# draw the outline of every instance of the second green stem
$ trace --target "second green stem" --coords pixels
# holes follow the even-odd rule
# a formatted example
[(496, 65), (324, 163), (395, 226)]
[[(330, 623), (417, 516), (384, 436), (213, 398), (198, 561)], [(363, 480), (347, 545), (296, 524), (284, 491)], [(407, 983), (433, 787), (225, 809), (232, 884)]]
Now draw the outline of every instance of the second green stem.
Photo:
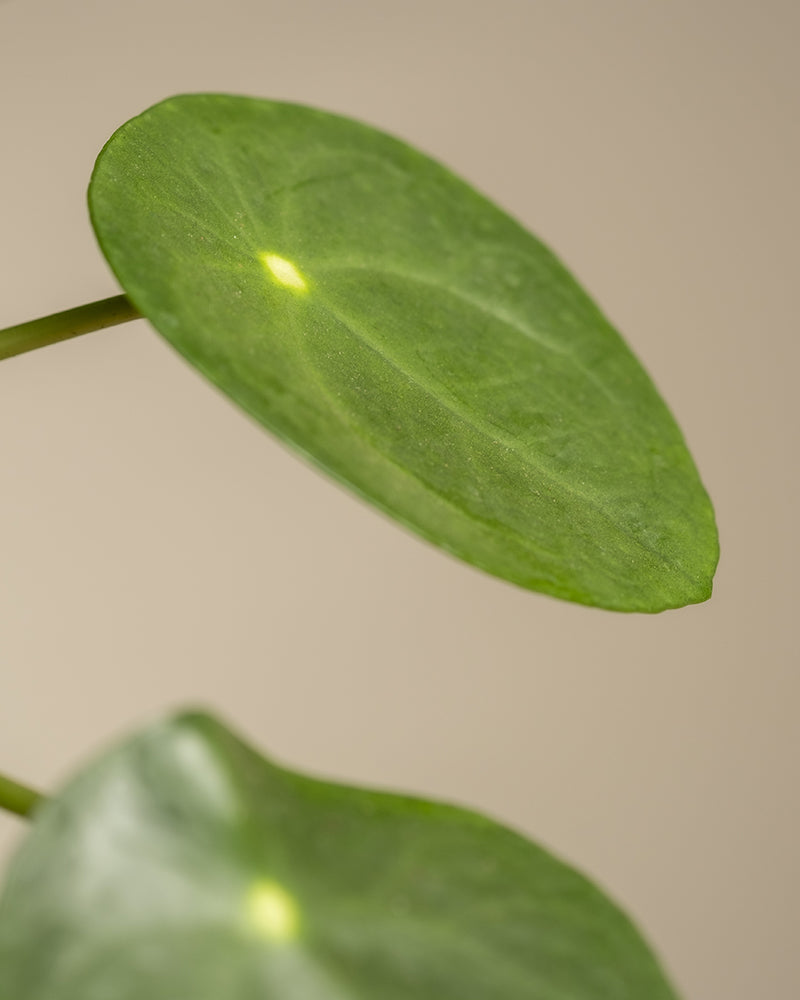
[(32, 789), (21, 784), (5, 776), (0, 773), (0, 808), (22, 817), (29, 817), (39, 802), (43, 800), (43, 796)]

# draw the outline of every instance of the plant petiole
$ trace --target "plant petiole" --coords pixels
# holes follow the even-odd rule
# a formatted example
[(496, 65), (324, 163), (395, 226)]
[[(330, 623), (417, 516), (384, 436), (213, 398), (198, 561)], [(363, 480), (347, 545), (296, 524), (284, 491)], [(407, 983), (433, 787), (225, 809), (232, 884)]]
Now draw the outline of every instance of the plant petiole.
[(139, 318), (140, 314), (124, 295), (119, 295), (0, 330), (0, 360), (97, 330)]
[(25, 818), (29, 817), (35, 808), (44, 798), (41, 794), (7, 777), (0, 773), (0, 808)]

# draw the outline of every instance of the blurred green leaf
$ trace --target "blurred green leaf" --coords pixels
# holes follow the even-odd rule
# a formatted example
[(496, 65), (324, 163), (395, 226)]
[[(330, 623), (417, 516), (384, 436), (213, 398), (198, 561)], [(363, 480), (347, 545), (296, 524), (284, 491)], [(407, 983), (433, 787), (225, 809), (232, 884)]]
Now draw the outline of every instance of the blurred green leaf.
[(587, 880), (517, 834), (475, 814), (448, 806), (310, 780), (267, 762), (211, 718), (193, 714), (155, 726), (91, 764), (42, 810), (14, 862), (0, 904), (0, 996), (17, 1000), (453, 1000), (675, 1000), (659, 966), (627, 919)]
[(232, 96), (190, 95), (164, 101), (121, 127), (99, 156), (89, 191), (91, 216), (101, 247), (131, 301), (184, 356), (270, 430), (386, 512), (443, 548), (503, 579), (566, 599), (618, 610), (656, 611), (707, 599), (718, 554), (713, 511), (677, 427), (646, 374), (604, 317), (551, 253), (519, 225), (446, 169), (399, 141), (351, 120), (300, 106)]

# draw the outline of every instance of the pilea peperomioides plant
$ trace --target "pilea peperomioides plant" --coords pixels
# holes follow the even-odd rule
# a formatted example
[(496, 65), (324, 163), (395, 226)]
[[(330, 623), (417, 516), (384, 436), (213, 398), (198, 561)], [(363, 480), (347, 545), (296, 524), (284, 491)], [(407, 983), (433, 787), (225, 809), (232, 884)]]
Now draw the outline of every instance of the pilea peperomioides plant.
[[(122, 126), (99, 155), (88, 193), (96, 237), (125, 295), (0, 332), (2, 357), (142, 315), (190, 362), (272, 432), (383, 511), (449, 552), (507, 581), (557, 597), (617, 611), (655, 612), (707, 599), (718, 555), (714, 513), (676, 423), (640, 365), (608, 322), (554, 256), (523, 228), (446, 169), (401, 142), (352, 120), (300, 106), (232, 96), (192, 95), (169, 99)], [(193, 713), (159, 723), (107, 753), (46, 802), (12, 780), (0, 779), (0, 804), (35, 821), (12, 864), (0, 903), (0, 999), (33, 1000), (485, 1000), (667, 1000), (675, 994), (632, 924), (586, 879), (516, 833), (459, 808), (337, 786), (297, 775), (265, 760), (210, 717)]]

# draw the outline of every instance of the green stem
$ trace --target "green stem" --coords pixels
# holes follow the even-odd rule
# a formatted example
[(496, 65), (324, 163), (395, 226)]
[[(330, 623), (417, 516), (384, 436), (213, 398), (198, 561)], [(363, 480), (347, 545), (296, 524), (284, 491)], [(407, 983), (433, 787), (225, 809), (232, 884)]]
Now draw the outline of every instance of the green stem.
[(100, 329), (139, 318), (140, 314), (123, 294), (0, 330), (0, 360)]
[(44, 798), (39, 793), (5, 776), (0, 773), (0, 808), (23, 817), (29, 817), (36, 806)]

